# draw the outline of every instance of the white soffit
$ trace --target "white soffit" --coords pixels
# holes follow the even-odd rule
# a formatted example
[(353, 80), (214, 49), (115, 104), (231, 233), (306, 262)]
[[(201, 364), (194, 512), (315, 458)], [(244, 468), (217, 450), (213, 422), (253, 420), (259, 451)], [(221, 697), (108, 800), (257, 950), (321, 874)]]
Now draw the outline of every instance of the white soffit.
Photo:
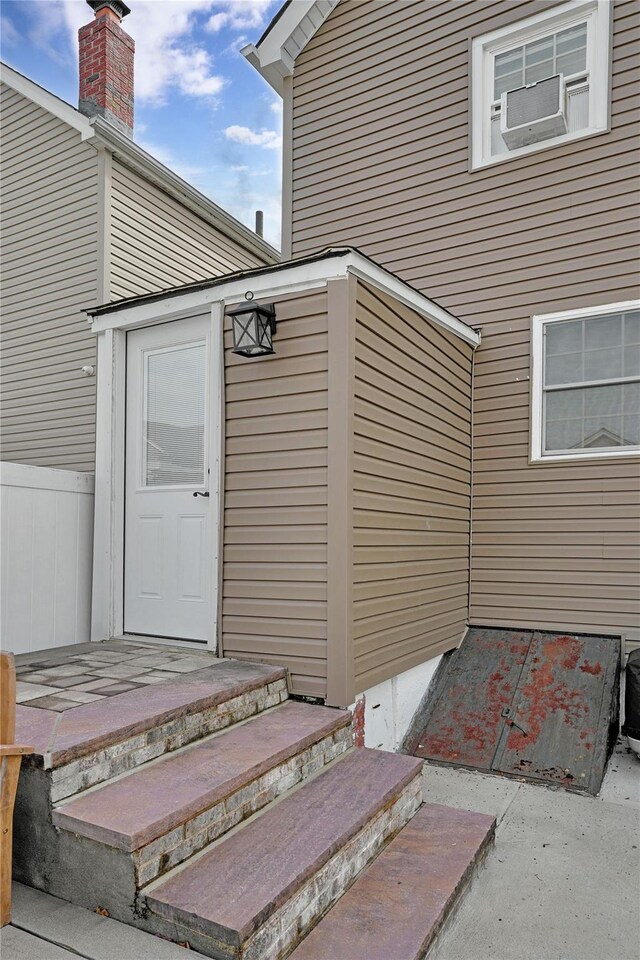
[(387, 294), (437, 325), (446, 329), (475, 347), (480, 344), (480, 334), (400, 279), (359, 252), (351, 249), (325, 251), (324, 255), (257, 271), (251, 271), (225, 279), (219, 278), (207, 285), (181, 292), (180, 288), (118, 304), (110, 304), (88, 311), (93, 332), (98, 333), (114, 328), (127, 329), (167, 321), (208, 307), (215, 303), (232, 304), (242, 300), (249, 289), (258, 300), (324, 287), (328, 281), (353, 275), (377, 289)]
[(340, 0), (291, 0), (257, 44), (250, 44), (241, 49), (241, 53), (258, 71), (279, 94), (283, 95), (283, 79), (293, 74), (295, 60)]

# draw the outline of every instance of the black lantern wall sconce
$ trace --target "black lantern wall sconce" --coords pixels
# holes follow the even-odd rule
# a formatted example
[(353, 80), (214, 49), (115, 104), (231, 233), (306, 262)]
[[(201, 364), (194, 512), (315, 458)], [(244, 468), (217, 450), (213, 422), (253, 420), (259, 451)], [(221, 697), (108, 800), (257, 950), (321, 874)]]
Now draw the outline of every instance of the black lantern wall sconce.
[(253, 293), (247, 292), (245, 296), (246, 303), (227, 312), (232, 321), (233, 337), (233, 353), (248, 358), (254, 358), (267, 355), (274, 354), (272, 339), (276, 331), (276, 319), (274, 304), (258, 305), (253, 302)]

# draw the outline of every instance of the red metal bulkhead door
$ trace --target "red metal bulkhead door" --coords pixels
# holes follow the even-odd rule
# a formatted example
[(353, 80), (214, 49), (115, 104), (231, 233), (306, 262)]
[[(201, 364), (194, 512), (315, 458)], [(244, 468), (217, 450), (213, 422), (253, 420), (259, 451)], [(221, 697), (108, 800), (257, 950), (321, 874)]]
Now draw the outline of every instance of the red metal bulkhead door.
[(590, 636), (572, 636), (536, 632), (533, 637), (511, 711), (503, 718), (504, 728), (491, 768), (498, 771), (594, 792), (598, 789), (606, 759), (606, 730), (612, 711), (612, 695), (615, 690), (619, 653), (618, 646), (609, 638)]
[(461, 647), (455, 654), (456, 660), (435, 705), (414, 752), (416, 756), (459, 765), (491, 769), (505, 726), (504, 709), (511, 708), (532, 638), (532, 632), (474, 628), (468, 632)]

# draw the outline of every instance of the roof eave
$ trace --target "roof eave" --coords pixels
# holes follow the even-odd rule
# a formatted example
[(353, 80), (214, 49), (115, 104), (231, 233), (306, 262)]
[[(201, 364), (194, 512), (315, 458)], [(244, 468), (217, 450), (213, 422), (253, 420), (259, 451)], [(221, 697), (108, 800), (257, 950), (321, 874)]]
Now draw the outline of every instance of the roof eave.
[(448, 330), (474, 347), (480, 344), (480, 334), (401, 279), (356, 249), (349, 247), (338, 247), (292, 261), (240, 272), (118, 302), (106, 304), (86, 310), (95, 333), (114, 327), (131, 327), (169, 320), (192, 310), (207, 306), (215, 302), (237, 302), (244, 296), (248, 283), (257, 299), (283, 295), (305, 289), (323, 286), (327, 281), (352, 275), (386, 293), (435, 324)]
[(125, 164), (173, 196), (199, 216), (209, 222), (242, 246), (263, 257), (270, 263), (280, 261), (280, 253), (266, 241), (234, 218), (223, 209), (155, 158), (101, 117), (95, 117), (90, 122), (95, 132), (96, 138), (108, 148)]
[(340, 0), (295, 0), (280, 9), (257, 44), (249, 44), (241, 50), (242, 54), (273, 88), (282, 96), (284, 78), (293, 75), (295, 60)]
[(4, 63), (0, 63), (0, 79), (15, 91), (79, 132), (81, 139), (96, 148), (101, 144), (111, 151), (128, 166), (149, 181), (154, 183), (242, 247), (269, 263), (277, 263), (280, 259), (280, 253), (266, 241), (160, 162), (102, 117), (88, 118), (70, 104)]

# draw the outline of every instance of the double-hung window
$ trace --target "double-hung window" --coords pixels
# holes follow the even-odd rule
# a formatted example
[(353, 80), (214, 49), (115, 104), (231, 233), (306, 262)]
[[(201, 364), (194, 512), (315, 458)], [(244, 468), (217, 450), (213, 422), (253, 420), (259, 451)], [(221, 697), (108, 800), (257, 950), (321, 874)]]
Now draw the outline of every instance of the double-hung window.
[(532, 456), (532, 460), (571, 459), (597, 456), (627, 455), (640, 452), (640, 302), (630, 302), (597, 309), (533, 318)]
[(472, 166), (476, 168), (608, 129), (609, 101), (608, 90), (611, 4), (606, 0), (572, 0), (564, 5), (547, 9), (537, 15), (472, 41)]

